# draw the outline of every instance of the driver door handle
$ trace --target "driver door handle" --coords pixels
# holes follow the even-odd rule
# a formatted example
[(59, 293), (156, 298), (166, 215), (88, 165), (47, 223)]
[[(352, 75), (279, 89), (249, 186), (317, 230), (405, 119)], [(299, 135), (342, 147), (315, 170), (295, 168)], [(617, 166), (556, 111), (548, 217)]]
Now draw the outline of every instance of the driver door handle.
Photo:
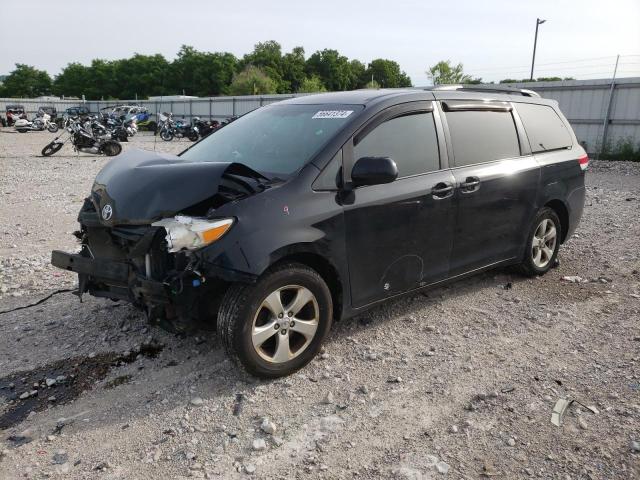
[(437, 199), (441, 199), (449, 197), (453, 194), (453, 185), (445, 182), (440, 182), (433, 187), (431, 191), (433, 198)]

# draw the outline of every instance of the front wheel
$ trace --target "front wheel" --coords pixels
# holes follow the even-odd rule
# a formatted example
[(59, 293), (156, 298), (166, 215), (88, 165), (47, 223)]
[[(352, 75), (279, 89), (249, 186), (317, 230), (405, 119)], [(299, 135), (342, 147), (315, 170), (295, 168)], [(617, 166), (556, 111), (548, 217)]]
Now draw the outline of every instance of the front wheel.
[(41, 152), (43, 156), (50, 156), (54, 154), (59, 151), (62, 147), (63, 143), (54, 141), (45, 146)]
[(197, 141), (199, 137), (198, 133), (195, 131), (193, 130), (188, 133), (188, 139), (193, 142)]
[(27, 133), (28, 131), (28, 129), (17, 129), (19, 128), (15, 129), (20, 133)]
[(166, 141), (170, 141), (174, 138), (174, 134), (171, 131), (167, 130), (162, 130), (160, 133), (162, 140)]
[(264, 378), (275, 378), (291, 374), (309, 363), (318, 352), (331, 325), (333, 308), (331, 294), (326, 284), (317, 272), (301, 264), (287, 264), (268, 270), (254, 285), (237, 284), (230, 287), (223, 298), (218, 315), (217, 329), (227, 352), (233, 360), (242, 365), (250, 374)]
[(520, 265), (520, 269), (525, 275), (532, 276), (541, 275), (547, 272), (554, 264), (558, 253), (562, 231), (561, 223), (558, 216), (554, 210), (545, 206), (536, 215), (532, 223), (528, 237), (523, 261)]
[(50, 123), (47, 128), (49, 132), (54, 133), (56, 133), (59, 129), (58, 125), (54, 123)]

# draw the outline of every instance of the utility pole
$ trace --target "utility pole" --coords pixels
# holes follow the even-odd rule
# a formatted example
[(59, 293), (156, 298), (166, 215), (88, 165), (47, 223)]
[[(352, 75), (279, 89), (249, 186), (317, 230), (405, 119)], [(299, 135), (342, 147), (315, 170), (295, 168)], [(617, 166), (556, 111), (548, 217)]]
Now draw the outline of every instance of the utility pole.
[(540, 25), (546, 22), (546, 20), (537, 18), (536, 20), (536, 24), (534, 42), (532, 61), (531, 67), (530, 80), (531, 81), (533, 81), (534, 68), (536, 52), (537, 43), (538, 31), (539, 25)]
[(597, 157), (598, 160), (602, 153), (606, 152), (606, 146), (609, 121), (611, 113), (613, 96), (614, 95), (615, 83), (620, 55), (617, 55), (610, 88), (609, 96), (603, 126), (603, 130), (601, 144)]

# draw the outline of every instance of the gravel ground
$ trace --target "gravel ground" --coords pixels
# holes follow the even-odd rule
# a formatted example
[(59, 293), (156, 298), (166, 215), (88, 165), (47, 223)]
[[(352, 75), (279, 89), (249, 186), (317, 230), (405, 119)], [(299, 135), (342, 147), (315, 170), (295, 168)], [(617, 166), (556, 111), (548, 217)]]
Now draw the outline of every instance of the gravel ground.
[[(86, 297), (82, 304), (70, 293), (59, 294), (37, 306), (0, 315), (0, 478), (138, 479), (161, 478), (326, 478), (474, 479), (478, 478), (625, 479), (640, 477), (640, 164), (594, 161), (587, 177), (588, 195), (584, 218), (575, 236), (560, 251), (561, 265), (541, 278), (527, 279), (502, 269), (386, 304), (359, 317), (335, 325), (322, 355), (299, 373), (276, 381), (258, 381), (243, 374), (226, 359), (213, 331), (182, 339), (145, 324), (144, 317), (127, 305)], [(37, 156), (52, 135), (47, 133), (14, 134), (2, 128), (0, 136), (0, 311), (30, 304), (56, 290), (73, 287), (75, 277), (47, 265), (51, 249), (75, 249), (76, 213), (97, 172), (109, 160), (65, 150), (50, 159)], [(563, 396), (575, 399), (560, 428), (550, 423), (554, 403)], [(186, 142), (157, 143), (158, 150), (177, 152), (190, 144)], [(127, 147), (153, 148), (153, 137), (140, 135)]]

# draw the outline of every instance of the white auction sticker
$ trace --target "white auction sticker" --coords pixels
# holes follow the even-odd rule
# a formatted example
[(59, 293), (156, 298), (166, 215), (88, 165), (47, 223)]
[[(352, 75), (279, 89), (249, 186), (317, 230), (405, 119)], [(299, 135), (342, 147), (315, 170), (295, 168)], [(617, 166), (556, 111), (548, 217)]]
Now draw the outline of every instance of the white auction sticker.
[(319, 111), (311, 118), (316, 119), (341, 119), (346, 118), (354, 112), (350, 110), (332, 110), (330, 111)]

